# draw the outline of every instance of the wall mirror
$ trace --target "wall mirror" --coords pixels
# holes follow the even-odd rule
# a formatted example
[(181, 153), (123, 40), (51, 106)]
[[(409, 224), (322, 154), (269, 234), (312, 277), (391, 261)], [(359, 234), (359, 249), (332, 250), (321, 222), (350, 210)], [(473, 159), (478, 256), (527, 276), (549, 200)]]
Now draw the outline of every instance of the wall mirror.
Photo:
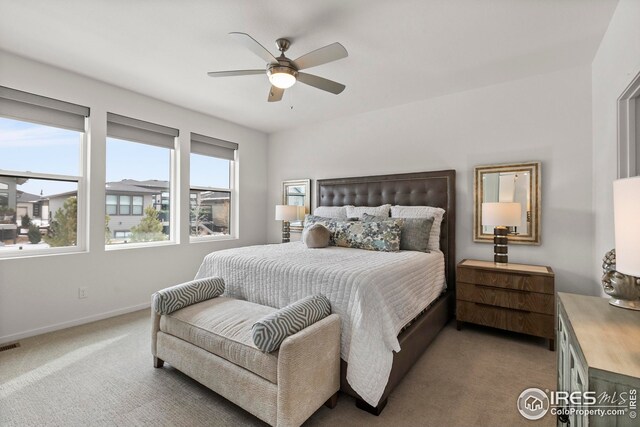
[[(305, 215), (306, 214), (310, 213), (310, 206), (311, 194), (310, 179), (302, 179), (298, 180), (291, 180), (283, 181), (283, 186), (282, 190), (283, 198), (283, 204), (288, 205), (303, 206)], [(290, 232), (301, 232), (303, 228), (303, 223), (302, 218), (299, 221), (290, 221)]]
[(516, 202), (521, 204), (521, 213), (520, 226), (510, 226), (508, 238), (510, 244), (539, 245), (541, 232), (540, 224), (541, 210), (541, 162), (522, 163), (498, 165), (478, 166), (474, 168), (474, 222), (473, 226), (474, 242), (493, 242), (493, 226), (482, 225), (482, 202)]

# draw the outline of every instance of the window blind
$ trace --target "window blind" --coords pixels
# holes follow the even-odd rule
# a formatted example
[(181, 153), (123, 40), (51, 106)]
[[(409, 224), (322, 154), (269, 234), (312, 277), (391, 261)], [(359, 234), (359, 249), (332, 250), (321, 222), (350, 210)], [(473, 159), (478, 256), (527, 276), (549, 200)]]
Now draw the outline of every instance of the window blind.
[(0, 86), (0, 116), (46, 125), (82, 132), (85, 132), (85, 118), (89, 116), (90, 108), (75, 104), (29, 93), (6, 87)]
[(191, 152), (197, 154), (215, 157), (233, 161), (235, 158), (235, 152), (238, 148), (238, 144), (231, 142), (194, 133), (191, 133)]
[(127, 117), (112, 113), (107, 113), (107, 136), (119, 139), (127, 140), (171, 149), (175, 148), (175, 138), (179, 135), (179, 131), (176, 129), (144, 121)]

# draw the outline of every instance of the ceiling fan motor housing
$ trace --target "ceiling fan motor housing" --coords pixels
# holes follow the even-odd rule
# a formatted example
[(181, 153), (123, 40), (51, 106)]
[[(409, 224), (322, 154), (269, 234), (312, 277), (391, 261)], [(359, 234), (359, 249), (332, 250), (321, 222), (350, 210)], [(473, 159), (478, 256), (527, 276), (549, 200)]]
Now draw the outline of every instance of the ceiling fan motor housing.
[(276, 64), (272, 64), (268, 66), (267, 73), (270, 77), (273, 74), (284, 73), (289, 74), (297, 78), (298, 74), (298, 72), (293, 66), (289, 65)]

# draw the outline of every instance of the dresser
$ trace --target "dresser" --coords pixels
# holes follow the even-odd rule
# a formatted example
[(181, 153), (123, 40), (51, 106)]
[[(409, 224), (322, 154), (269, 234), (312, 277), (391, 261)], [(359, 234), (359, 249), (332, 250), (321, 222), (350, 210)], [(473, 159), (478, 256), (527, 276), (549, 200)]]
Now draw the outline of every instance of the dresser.
[(551, 267), (510, 263), (503, 266), (497, 265), (493, 262), (466, 259), (457, 264), (456, 301), (456, 317), (458, 330), (466, 322), (542, 337), (549, 340), (549, 349), (553, 351), (555, 347), (555, 297), (554, 274)]
[[(570, 392), (594, 391), (597, 399), (596, 405), (627, 410), (621, 415), (604, 415), (569, 414), (564, 417), (558, 417), (558, 426), (640, 426), (638, 394), (640, 390), (640, 312), (615, 307), (608, 304), (608, 298), (603, 298), (563, 293), (558, 293), (558, 328), (557, 332), (558, 348), (558, 390)], [(593, 407), (574, 403), (574, 410)], [(611, 399), (603, 401), (599, 398), (605, 392)]]

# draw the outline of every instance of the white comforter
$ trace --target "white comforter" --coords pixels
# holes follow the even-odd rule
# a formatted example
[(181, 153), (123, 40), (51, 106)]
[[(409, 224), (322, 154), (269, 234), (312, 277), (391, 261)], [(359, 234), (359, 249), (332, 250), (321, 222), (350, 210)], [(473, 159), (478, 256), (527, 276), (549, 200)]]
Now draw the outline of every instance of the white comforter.
[(336, 247), (310, 249), (300, 242), (293, 243), (244, 247), (215, 252), (206, 256), (195, 278), (219, 276), (225, 280), (225, 295), (273, 307), (280, 308), (311, 294), (323, 293), (332, 303), (332, 311), (341, 316), (341, 357), (348, 362), (347, 380), (353, 389), (369, 404), (376, 406), (387, 383), (392, 364), (392, 352), (401, 350), (397, 336), (402, 327), (440, 295), (444, 288), (444, 258), (441, 252), (424, 253), (404, 251), (391, 253)]

